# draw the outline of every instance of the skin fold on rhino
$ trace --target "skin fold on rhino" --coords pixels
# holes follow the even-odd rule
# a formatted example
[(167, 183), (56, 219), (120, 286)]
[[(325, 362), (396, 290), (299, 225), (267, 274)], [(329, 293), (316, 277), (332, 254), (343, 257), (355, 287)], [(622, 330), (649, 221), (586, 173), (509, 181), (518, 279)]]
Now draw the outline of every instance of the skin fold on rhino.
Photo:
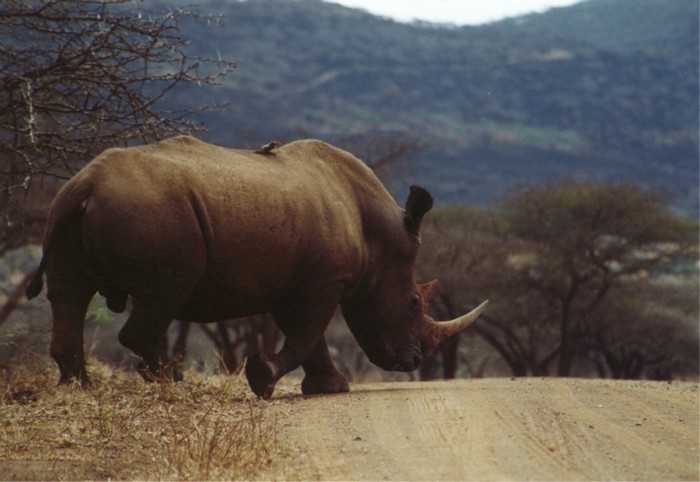
[(53, 320), (51, 354), (58, 364), (62, 383), (76, 379), (88, 385), (83, 346), (84, 317), (90, 301), (97, 292), (106, 297), (109, 309), (121, 313), (129, 296), (133, 301), (132, 312), (119, 334), (119, 341), (141, 358), (140, 371), (147, 380), (166, 376), (161, 340), (172, 319), (212, 322), (269, 311), (286, 338), (279, 353), (260, 353), (248, 359), (245, 372), (253, 392), (264, 398), (270, 397), (279, 378), (300, 365), (306, 370), (301, 389), (305, 394), (347, 392), (349, 382), (334, 368), (323, 333), (339, 304), (349, 328), (371, 361), (384, 369), (410, 371), (444, 339), (476, 320), (485, 303), (470, 313), (450, 322), (436, 322), (424, 313), (434, 283), (415, 284), (414, 265), (420, 244), (420, 223), (434, 202), (428, 191), (413, 185), (403, 210), (364, 163), (347, 152), (316, 140), (297, 141), (275, 149), (274, 156), (215, 146), (184, 135), (153, 144), (136, 147), (107, 149), (64, 185), (51, 205), (43, 243), (43, 255), (38, 273), (26, 291), (29, 299), (40, 293), (45, 272)]

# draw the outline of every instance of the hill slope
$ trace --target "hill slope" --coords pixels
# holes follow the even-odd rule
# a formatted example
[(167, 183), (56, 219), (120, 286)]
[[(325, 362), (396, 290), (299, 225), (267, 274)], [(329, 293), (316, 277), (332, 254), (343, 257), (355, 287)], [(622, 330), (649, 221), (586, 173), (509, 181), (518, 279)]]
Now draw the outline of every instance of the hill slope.
[(221, 88), (207, 95), (199, 91), (177, 96), (196, 106), (211, 100), (231, 102), (231, 107), (203, 119), (210, 129), (209, 140), (229, 144), (258, 144), (274, 138), (289, 140), (304, 135), (335, 141), (349, 134), (380, 130), (402, 132), (430, 143), (430, 147), (392, 180), (403, 198), (407, 178), (431, 188), (440, 202), (487, 203), (516, 183), (570, 177), (636, 181), (666, 188), (677, 195), (676, 204), (688, 214), (697, 214), (698, 166), (698, 3), (694, 0), (589, 0), (573, 6), (476, 27), (449, 28), (420, 24), (405, 25), (319, 0), (230, 2), (211, 0), (201, 3), (204, 11), (224, 14), (220, 28), (195, 24), (185, 35), (199, 40), (192, 46), (205, 54), (237, 59), (240, 66)]

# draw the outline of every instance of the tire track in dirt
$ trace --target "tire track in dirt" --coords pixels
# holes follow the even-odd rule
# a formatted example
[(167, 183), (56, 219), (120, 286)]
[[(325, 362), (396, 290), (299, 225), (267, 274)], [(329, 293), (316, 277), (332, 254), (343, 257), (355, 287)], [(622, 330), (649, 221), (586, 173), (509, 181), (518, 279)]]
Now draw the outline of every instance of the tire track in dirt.
[(270, 478), (342, 480), (491, 480), (514, 479), (553, 480), (698, 480), (699, 397), (697, 384), (672, 384), (560, 379), (488, 379), (422, 383), (385, 383), (354, 386), (350, 394), (317, 397), (285, 396), (272, 400), (268, 411), (279, 419), (279, 438), (285, 450), (275, 463)]
[[(473, 406), (482, 404), (478, 401), (481, 394), (449, 389), (447, 384), (442, 384), (438, 391), (433, 384), (420, 384), (414, 389), (411, 384), (400, 396), (373, 400), (371, 410), (374, 426), (384, 428), (377, 431), (379, 444), (386, 448), (385, 455), (393, 461), (392, 465), (398, 468), (391, 476), (396, 479), (415, 480), (439, 479), (448, 480), (462, 479), (467, 472), (477, 479), (486, 478), (489, 473), (481, 471), (481, 467), (492, 465), (495, 461), (494, 454), (489, 451), (490, 444), (485, 441), (490, 437), (483, 429), (483, 425), (473, 420), (479, 414), (473, 411)], [(484, 465), (483, 460), (490, 462)], [(474, 464), (475, 459), (480, 463)]]
[[(594, 413), (590, 416), (598, 421), (598, 425), (617, 447), (619, 451), (626, 451), (642, 460), (655, 460), (654, 466), (645, 475), (654, 478), (663, 479), (668, 478), (680, 480), (698, 478), (698, 468), (700, 464), (700, 457), (698, 453), (698, 420), (700, 416), (697, 393), (694, 402), (691, 396), (685, 400), (674, 396), (671, 390), (666, 391), (667, 397), (660, 399), (654, 396), (654, 392), (664, 385), (655, 383), (653, 390), (644, 390), (645, 397), (633, 396), (642, 391), (634, 388), (636, 384), (628, 382), (618, 382), (614, 384), (605, 383), (596, 386), (597, 403), (588, 404), (580, 409)], [(618, 451), (617, 457), (624, 458)]]

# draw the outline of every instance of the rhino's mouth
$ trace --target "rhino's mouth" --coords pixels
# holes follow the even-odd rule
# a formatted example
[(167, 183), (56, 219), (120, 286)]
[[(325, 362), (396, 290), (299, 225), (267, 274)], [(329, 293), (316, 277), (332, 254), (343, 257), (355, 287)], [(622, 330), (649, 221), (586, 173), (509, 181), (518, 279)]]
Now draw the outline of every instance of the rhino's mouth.
[(388, 371), (410, 372), (416, 370), (420, 365), (422, 361), (422, 354), (418, 348), (408, 348), (403, 350), (399, 350), (395, 353), (388, 352), (378, 357), (370, 356), (370, 361), (381, 368)]
[(422, 361), (422, 356), (419, 354), (415, 354), (409, 359), (403, 360), (396, 362), (390, 370), (391, 371), (410, 372), (418, 369)]

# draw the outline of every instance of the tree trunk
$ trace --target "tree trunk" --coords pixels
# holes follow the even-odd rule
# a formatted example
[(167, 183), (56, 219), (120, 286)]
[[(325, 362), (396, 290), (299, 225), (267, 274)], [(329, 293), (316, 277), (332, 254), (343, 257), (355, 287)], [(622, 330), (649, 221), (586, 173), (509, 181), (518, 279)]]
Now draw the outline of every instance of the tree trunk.
[(458, 363), (459, 333), (458, 333), (448, 338), (441, 344), (439, 349), (443, 359), (443, 373), (444, 379), (454, 379), (456, 375)]
[(573, 358), (574, 346), (570, 331), (571, 318), (571, 307), (573, 299), (575, 298), (578, 287), (578, 283), (574, 281), (566, 296), (562, 301), (562, 310), (560, 324), (560, 336), (559, 361), (557, 375), (561, 377), (569, 377)]

